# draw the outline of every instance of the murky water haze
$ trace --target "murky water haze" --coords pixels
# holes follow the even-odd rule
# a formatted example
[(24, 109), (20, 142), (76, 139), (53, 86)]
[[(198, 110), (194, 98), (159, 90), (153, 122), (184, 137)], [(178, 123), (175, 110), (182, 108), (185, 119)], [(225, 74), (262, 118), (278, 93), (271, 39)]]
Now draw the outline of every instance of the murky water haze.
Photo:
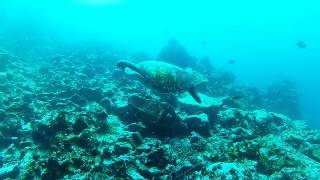
[[(276, 80), (286, 78), (294, 80), (297, 84), (300, 95), (301, 107), (305, 118), (317, 125), (320, 114), (320, 74), (319, 70), (320, 64), (320, 27), (318, 21), (320, 17), (320, 2), (311, 0), (303, 1), (234, 1), (236, 0), (214, 2), (210, 1), (160, 1), (90, 0), (49, 1), (11, 1), (7, 0), (0, 3), (1, 41), (5, 42), (16, 38), (20, 48), (26, 47), (31, 48), (30, 42), (41, 47), (41, 43), (51, 44), (60, 43), (81, 45), (91, 42), (106, 42), (127, 52), (145, 52), (154, 58), (169, 38), (177, 38), (195, 57), (209, 56), (215, 66), (226, 68), (236, 74), (238, 82), (264, 88)], [(301, 49), (295, 45), (299, 40), (303, 40), (307, 45), (307, 49)], [(227, 63), (231, 59), (235, 60), (235, 64), (231, 65)]]

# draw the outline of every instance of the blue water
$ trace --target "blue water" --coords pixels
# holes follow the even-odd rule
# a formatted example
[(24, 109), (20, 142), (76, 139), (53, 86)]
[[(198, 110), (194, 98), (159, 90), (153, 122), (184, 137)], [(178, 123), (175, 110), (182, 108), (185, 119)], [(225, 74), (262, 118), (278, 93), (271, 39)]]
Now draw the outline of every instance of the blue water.
[[(284, 0), (242, 1), (231, 0), (225, 1), (179, 1), (159, 0), (155, 1), (139, 0), (72, 0), (50, 1), (32, 0), (28, 1), (18, 0), (2, 0), (0, 4), (0, 38), (4, 43), (6, 38), (17, 38), (22, 47), (27, 47), (31, 48), (38, 43), (23, 45), (25, 39), (34, 39), (34, 43), (39, 39), (54, 42), (82, 45), (91, 42), (107, 42), (114, 47), (121, 49), (125, 52), (145, 52), (154, 58), (169, 38), (176, 38), (189, 50), (191, 54), (198, 57), (209, 56), (215, 66), (227, 69), (236, 75), (238, 83), (254, 86), (264, 89), (276, 80), (284, 78), (292, 79), (297, 85), (303, 118), (315, 125), (320, 126), (318, 120), (320, 116), (320, 74), (319, 70), (320, 64), (320, 26), (318, 21), (320, 17), (320, 2), (315, 0), (293, 1)], [(298, 48), (296, 43), (301, 40), (308, 44), (306, 49)], [(235, 64), (231, 66), (227, 62), (231, 59), (235, 59)], [(51, 47), (44, 46), (47, 50)]]

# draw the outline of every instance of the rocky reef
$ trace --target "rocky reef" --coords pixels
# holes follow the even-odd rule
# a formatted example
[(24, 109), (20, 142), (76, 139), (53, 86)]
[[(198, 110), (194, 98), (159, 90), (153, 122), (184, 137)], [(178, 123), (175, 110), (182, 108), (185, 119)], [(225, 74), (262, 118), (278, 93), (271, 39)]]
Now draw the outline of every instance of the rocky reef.
[[(124, 74), (107, 63), (100, 65), (101, 57), (94, 55), (90, 56), (87, 51), (85, 58), (78, 54), (51, 58), (36, 65), (25, 62), (21, 59), (7, 53), (0, 54), (0, 167), (0, 179), (167, 179), (318, 179), (320, 175), (320, 131), (308, 128), (303, 120), (297, 120), (292, 116), (270, 111), (262, 108), (261, 92), (252, 88), (233, 85), (233, 76), (219, 71), (211, 72), (207, 82), (198, 87), (203, 103), (198, 104), (187, 94), (176, 95), (168, 94), (159, 94), (145, 86), (134, 74)], [(105, 56), (105, 62), (115, 62), (117, 56)], [(240, 95), (245, 98), (236, 99), (234, 95)]]

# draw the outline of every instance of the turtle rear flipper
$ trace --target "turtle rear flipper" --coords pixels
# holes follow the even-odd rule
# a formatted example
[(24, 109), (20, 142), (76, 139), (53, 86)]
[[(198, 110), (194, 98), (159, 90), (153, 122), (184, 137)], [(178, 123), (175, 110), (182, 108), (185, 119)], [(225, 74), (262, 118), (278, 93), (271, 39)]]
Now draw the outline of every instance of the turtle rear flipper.
[(200, 97), (196, 91), (194, 86), (191, 86), (188, 90), (189, 94), (199, 103), (201, 103), (202, 102)]

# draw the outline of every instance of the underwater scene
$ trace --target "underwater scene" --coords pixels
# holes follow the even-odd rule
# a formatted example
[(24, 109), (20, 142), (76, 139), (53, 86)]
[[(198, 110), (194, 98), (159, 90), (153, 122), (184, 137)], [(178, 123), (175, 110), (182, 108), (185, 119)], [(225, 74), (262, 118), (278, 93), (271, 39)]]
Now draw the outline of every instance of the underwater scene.
[(214, 179), (233, 180), (316, 180), (320, 179), (320, 24), (320, 2), (314, 0), (294, 1), (261, 0), (227, 1), (201, 0), (195, 1), (165, 0), (0, 0), (0, 179), (41, 179), (45, 180), (62, 179), (84, 180), (88, 179), (171, 180), (209, 180)]

